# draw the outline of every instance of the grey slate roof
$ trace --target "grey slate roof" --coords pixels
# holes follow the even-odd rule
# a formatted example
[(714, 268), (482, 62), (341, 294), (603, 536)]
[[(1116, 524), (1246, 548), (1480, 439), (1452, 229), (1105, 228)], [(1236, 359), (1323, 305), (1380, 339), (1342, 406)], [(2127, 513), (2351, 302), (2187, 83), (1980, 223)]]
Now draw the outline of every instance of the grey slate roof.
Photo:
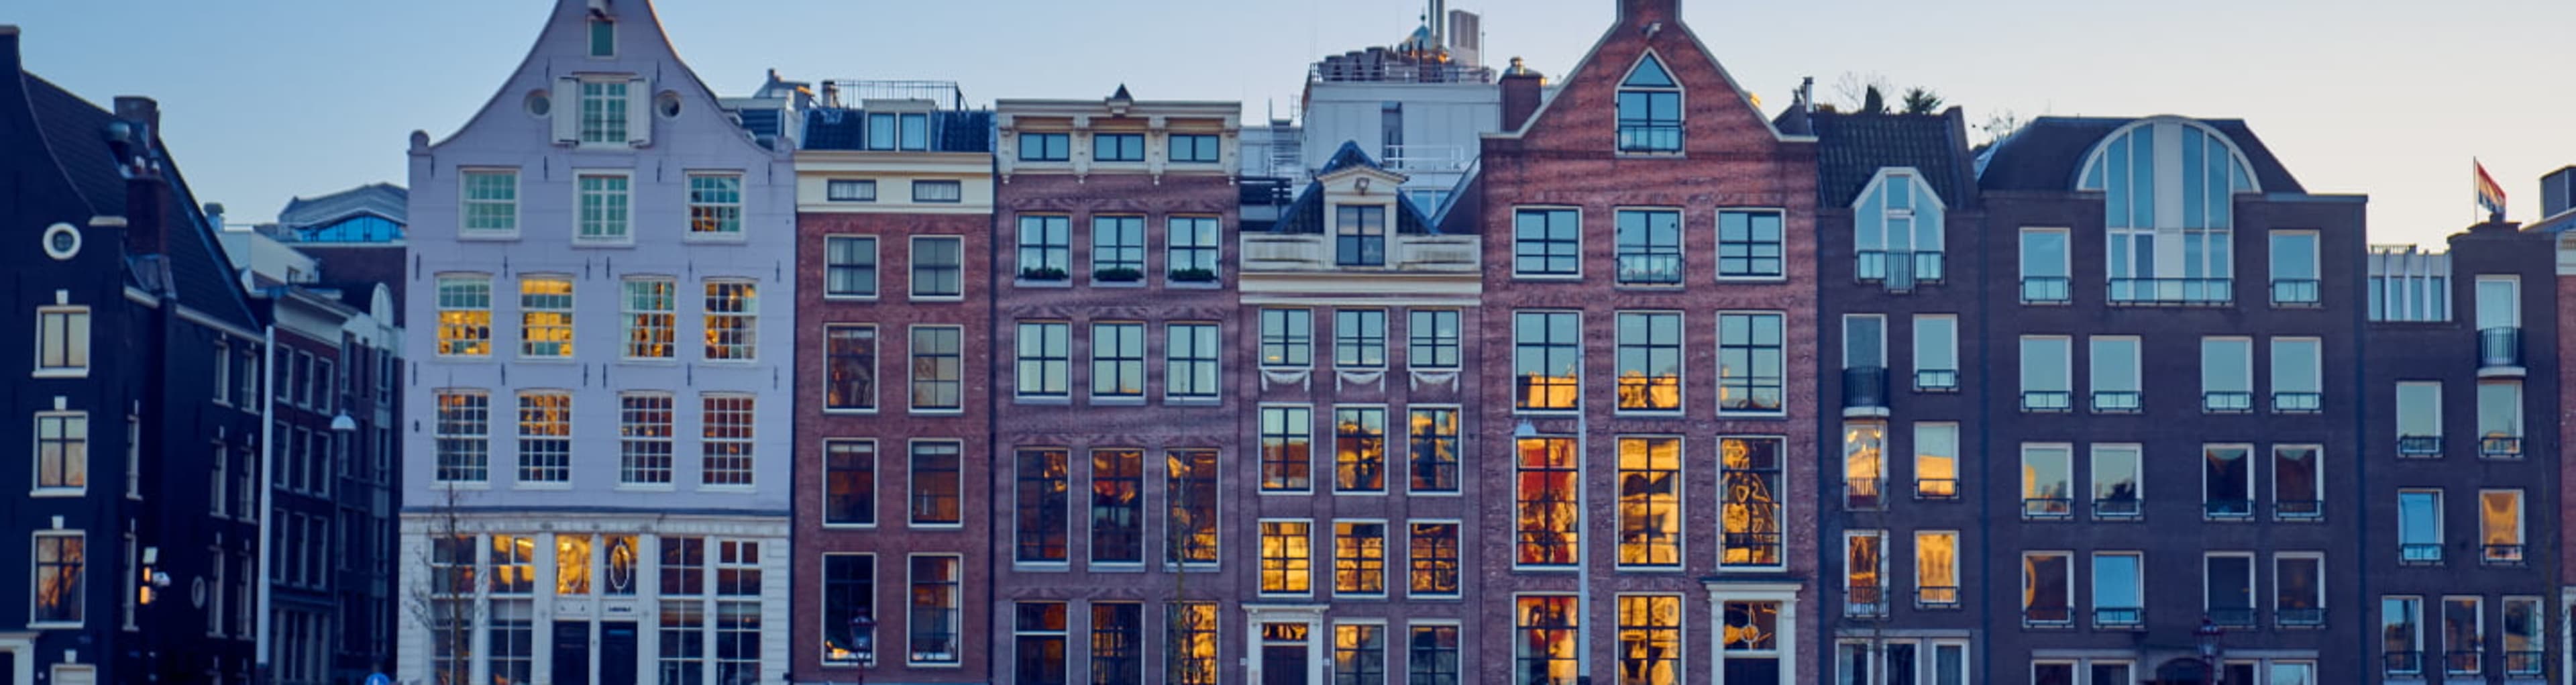
[[(1280, 220), (1268, 228), (1266, 232), (1288, 234), (1320, 234), (1324, 232), (1325, 218), (1324, 189), (1320, 181), (1311, 181), (1300, 192)], [(1407, 194), (1397, 193), (1398, 215), (1395, 219), (1395, 233), (1400, 234), (1433, 234), (1438, 232), (1426, 212), (1414, 203)], [(1345, 141), (1316, 175), (1321, 177), (1351, 167), (1382, 170), (1382, 166), (1352, 143)]]
[(406, 223), (408, 193), (405, 188), (388, 183), (377, 183), (310, 198), (293, 198), (279, 214), (278, 223), (289, 228), (318, 226), (362, 214), (372, 214), (400, 223)]
[(1824, 207), (1847, 207), (1880, 169), (1890, 167), (1911, 167), (1919, 171), (1947, 207), (1960, 208), (1971, 205), (1974, 186), (1965, 142), (1963, 113), (1955, 107), (1942, 114), (1856, 114), (1817, 112), (1803, 115), (1803, 121), (1819, 139), (1819, 204)]
[[(2018, 190), (2069, 191), (2075, 187), (2084, 159), (2106, 135), (2140, 118), (2062, 117), (2042, 117), (2032, 121), (1990, 149), (1978, 162), (1978, 185), (1985, 190)], [(2243, 152), (2262, 189), (2268, 193), (2305, 193), (2304, 189), (2243, 121), (2234, 119), (2194, 119), (2225, 134)]]
[[(930, 113), (931, 151), (988, 153), (993, 150), (993, 117), (991, 111), (971, 110), (943, 110)], [(866, 110), (853, 108), (817, 108), (806, 113), (805, 132), (799, 144), (807, 150), (866, 150)]]

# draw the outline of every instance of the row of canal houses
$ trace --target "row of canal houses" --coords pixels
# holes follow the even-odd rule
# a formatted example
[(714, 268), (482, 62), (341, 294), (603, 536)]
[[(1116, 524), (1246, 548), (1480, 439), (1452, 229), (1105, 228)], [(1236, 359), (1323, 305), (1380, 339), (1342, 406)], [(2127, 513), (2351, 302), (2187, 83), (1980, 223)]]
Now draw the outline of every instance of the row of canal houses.
[[(21, 70), (0, 119), (11, 158), (76, 160), (13, 170), (9, 234), (38, 240), (8, 300), (37, 319), (28, 386), (9, 400), (35, 467), (0, 472), (11, 530), (32, 542), (24, 593), (0, 593), (0, 673), (11, 683), (349, 681), (378, 666), (408, 683), (1849, 683), (2565, 683), (2569, 655), (2562, 484), (2561, 273), (2576, 273), (2576, 167), (2548, 176), (2540, 223), (2480, 222), (2433, 249), (2367, 243), (2363, 196), (2310, 192), (2242, 120), (2042, 117), (1991, 143), (1971, 145), (1963, 115), (1834, 112), (1801, 86), (1786, 108), (1765, 113), (1682, 19), (1678, 0), (1621, 0), (1597, 43), (1561, 77), (1483, 65), (1478, 17), (1433, 3), (1423, 28), (1396, 46), (1325, 57), (1309, 74), (1299, 120), (1244, 121), (1240, 102), (1000, 99), (976, 109), (952, 83), (768, 79), (747, 97), (720, 97), (679, 60), (646, 0), (559, 0), (528, 57), (474, 117), (443, 137), (413, 134), (403, 259), (350, 259), (385, 287), (330, 296), (286, 273), (225, 278), (219, 218), (184, 196), (147, 99), (97, 109)], [(311, 509), (386, 507), (394, 498), (288, 484), (267, 433), (337, 434), (353, 412), (356, 444), (381, 441), (399, 484), (399, 581), (340, 566), (340, 582), (251, 589), (307, 555)], [(329, 355), (330, 318), (374, 322), (341, 385), (383, 391), (247, 411), (270, 328), (304, 331), (308, 356)], [(360, 624), (391, 645), (331, 661), (286, 646)], [(267, 471), (276, 508), (239, 502)], [(209, 387), (199, 349), (226, 360)]]

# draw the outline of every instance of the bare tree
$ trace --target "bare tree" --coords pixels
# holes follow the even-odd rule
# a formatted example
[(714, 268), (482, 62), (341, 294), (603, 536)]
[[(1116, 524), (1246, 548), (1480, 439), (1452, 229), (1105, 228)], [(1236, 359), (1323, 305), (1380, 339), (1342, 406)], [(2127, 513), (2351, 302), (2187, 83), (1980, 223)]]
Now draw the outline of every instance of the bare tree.
[[(1191, 600), (1187, 581), (1193, 564), (1202, 559), (1213, 560), (1214, 551), (1210, 539), (1218, 522), (1197, 515), (1215, 510), (1215, 503), (1199, 501), (1208, 495), (1190, 484), (1199, 473), (1190, 451), (1167, 452), (1167, 492), (1170, 509), (1165, 518), (1167, 533), (1167, 565), (1171, 569), (1174, 585), (1167, 616), (1166, 679), (1176, 685), (1214, 684), (1219, 680), (1213, 661), (1201, 661), (1194, 652), (1200, 639), (1214, 640), (1215, 600)], [(1193, 608), (1203, 602), (1211, 607), (1204, 613)], [(1211, 455), (1207, 477), (1213, 480), (1213, 459)], [(1209, 644), (1209, 654), (1214, 654), (1214, 644)]]
[[(473, 597), (475, 577), (475, 547), (471, 533), (466, 533), (459, 503), (463, 494), (454, 488), (443, 489), (440, 502), (433, 506), (424, 545), (414, 567), (425, 570), (422, 582), (408, 583), (404, 589), (412, 616), (434, 640), (427, 657), (434, 685), (464, 685), (470, 677), (472, 627), (479, 613)], [(452, 545), (446, 564), (440, 563), (442, 547)], [(462, 563), (462, 571), (450, 568)]]
[(1983, 138), (1972, 147), (1972, 152), (1982, 152), (2017, 131), (2028, 122), (2014, 110), (2004, 109), (1988, 114), (1984, 123), (1976, 127)]
[(1880, 99), (1877, 94), (1895, 91), (1895, 87), (1884, 75), (1874, 72), (1865, 75), (1855, 72), (1845, 72), (1837, 78), (1834, 88), (1840, 107), (1846, 111), (1858, 113), (1884, 113), (1884, 102), (1874, 102)]

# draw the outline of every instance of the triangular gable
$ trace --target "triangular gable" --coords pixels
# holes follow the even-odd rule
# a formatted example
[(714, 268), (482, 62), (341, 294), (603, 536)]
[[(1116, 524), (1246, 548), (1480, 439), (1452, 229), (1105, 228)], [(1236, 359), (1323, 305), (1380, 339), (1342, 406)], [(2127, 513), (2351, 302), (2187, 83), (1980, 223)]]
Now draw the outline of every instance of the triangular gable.
[(1670, 76), (1652, 50), (1650, 48), (1638, 61), (1620, 85), (1627, 87), (1677, 87), (1676, 83)]
[[(1725, 86), (1741, 103), (1744, 114), (1781, 141), (1814, 141), (1814, 135), (1785, 135), (1752, 101), (1749, 94), (1687, 25), (1676, 19), (1668, 24), (1658, 20), (1633, 20), (1624, 16), (1613, 22), (1566, 74), (1566, 80), (1555, 97), (1547, 98), (1516, 130), (1485, 134), (1485, 137), (1515, 139), (1524, 137), (1531, 127), (1546, 119), (1573, 84), (1587, 78), (1586, 74), (1594, 67), (1603, 49), (1626, 34), (1651, 39), (1647, 29), (1653, 28), (1654, 34), (1678, 26), (1685, 42), (1703, 56)], [(1664, 71), (1667, 80), (1671, 78), (1670, 63), (1658, 58), (1655, 64)], [(1655, 54), (1655, 48), (1650, 45), (1637, 50), (1641, 54)]]

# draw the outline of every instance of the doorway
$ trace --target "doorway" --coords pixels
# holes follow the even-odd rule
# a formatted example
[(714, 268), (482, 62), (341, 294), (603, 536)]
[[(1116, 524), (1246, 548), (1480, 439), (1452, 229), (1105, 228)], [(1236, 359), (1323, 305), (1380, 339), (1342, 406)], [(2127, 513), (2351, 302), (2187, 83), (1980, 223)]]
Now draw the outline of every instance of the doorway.
[(555, 685), (590, 685), (591, 624), (586, 621), (557, 621), (553, 627), (552, 678)]
[(600, 649), (597, 685), (635, 685), (637, 672), (637, 625), (631, 622), (604, 622), (600, 624)]
[(1262, 685), (1307, 685), (1309, 676), (1310, 624), (1299, 622), (1295, 623), (1266, 623), (1262, 625), (1260, 650)]

